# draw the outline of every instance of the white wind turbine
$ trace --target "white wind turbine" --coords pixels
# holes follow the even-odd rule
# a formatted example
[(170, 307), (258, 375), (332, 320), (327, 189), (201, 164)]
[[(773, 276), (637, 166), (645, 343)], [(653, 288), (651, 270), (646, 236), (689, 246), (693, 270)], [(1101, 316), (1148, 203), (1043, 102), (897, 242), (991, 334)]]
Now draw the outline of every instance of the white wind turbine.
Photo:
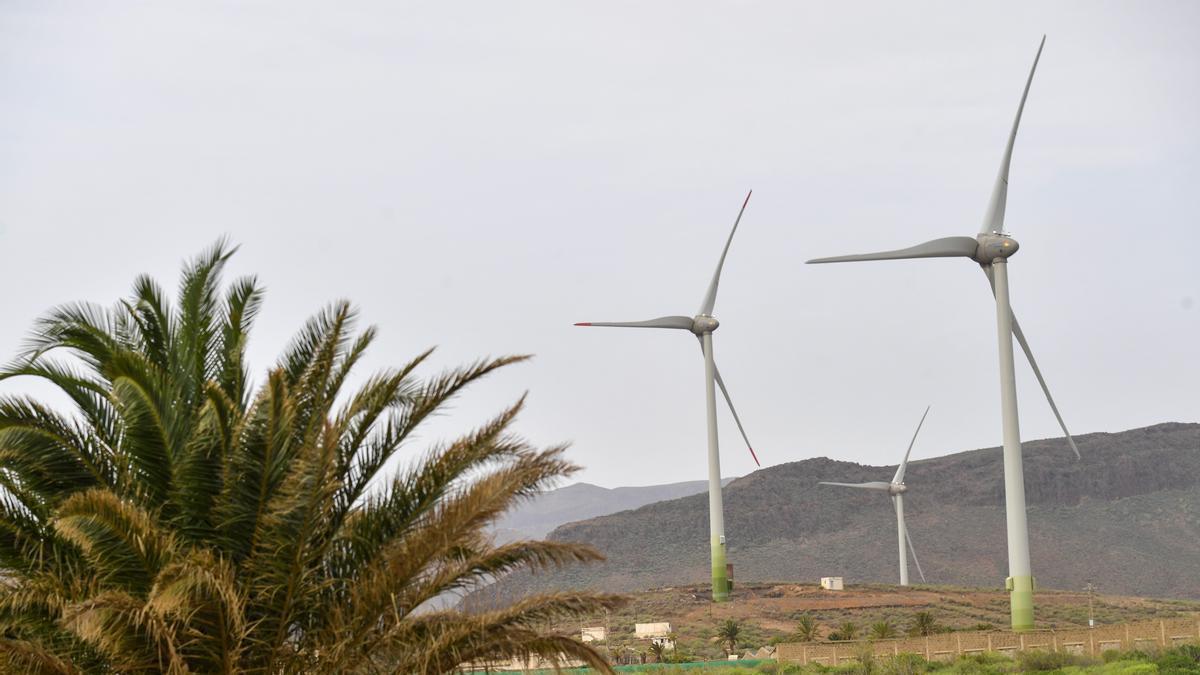
[(726, 568), (726, 547), (723, 518), (723, 507), (714, 384), (719, 387), (756, 464), (759, 464), (714, 360), (712, 334), (720, 324), (712, 315), (723, 265), (731, 243), (752, 191), (747, 196), (737, 216), (699, 310), (695, 316), (666, 316), (643, 321), (621, 322), (577, 322), (575, 326), (653, 328), (687, 330), (694, 334), (700, 343), (704, 359), (708, 448), (710, 542), (712, 577), (712, 597), (715, 602), (728, 600), (729, 584)]
[(1030, 630), (1033, 626), (1033, 578), (1030, 564), (1028, 531), (1014, 369), (1012, 339), (1016, 337), (1077, 459), (1079, 452), (1056, 406), (1027, 341), (1012, 311), (1009, 296), (1007, 261), (1019, 248), (1018, 243), (1004, 231), (1004, 221), (1010, 168), (1014, 144), (1023, 109), (1045, 40), (1044, 35), (1025, 86), (980, 231), (975, 237), (949, 237), (930, 241), (906, 249), (812, 260), (808, 263), (821, 263), (947, 257), (960, 257), (972, 260), (981, 266), (991, 285), (996, 304), (1002, 413), (1004, 470), (1009, 576), (1005, 583), (1010, 595), (1012, 626), (1014, 630)]
[(910, 551), (923, 583), (925, 578), (907, 531), (904, 512), (904, 495), (908, 489), (904, 482), (905, 474), (910, 455), (918, 433), (929, 411), (928, 406), (915, 431), (901, 463), (891, 482), (876, 481), (856, 484), (823, 481), (818, 484), (871, 490), (885, 492), (891, 496), (897, 519), (900, 586), (909, 586), (907, 555)]

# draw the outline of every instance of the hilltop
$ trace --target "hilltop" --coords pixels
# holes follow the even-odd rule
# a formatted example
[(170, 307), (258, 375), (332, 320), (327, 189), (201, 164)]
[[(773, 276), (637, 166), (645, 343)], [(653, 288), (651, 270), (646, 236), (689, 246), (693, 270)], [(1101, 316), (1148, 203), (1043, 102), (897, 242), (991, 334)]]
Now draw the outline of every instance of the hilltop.
[[(1064, 439), (1028, 441), (1024, 448), (1033, 566), (1040, 588), (1078, 589), (1091, 579), (1108, 593), (1200, 599), (1200, 424), (1169, 423), (1117, 433), (1095, 433), (1076, 437), (1083, 459), (1077, 462)], [(796, 579), (815, 581), (819, 576), (842, 575), (851, 583), (896, 581), (895, 517), (889, 501), (874, 493), (817, 486), (819, 480), (854, 482), (889, 479), (895, 469), (820, 458), (765, 468), (732, 482), (725, 490), (726, 526), (735, 580)], [(906, 513), (911, 536), (929, 583), (998, 588), (1006, 575), (1006, 560), (1001, 449), (989, 447), (910, 463), (907, 473)], [(550, 533), (550, 539), (588, 542), (608, 556), (605, 563), (510, 579), (489, 594), (521, 595), (529, 590), (572, 586), (627, 592), (657, 587), (704, 583), (708, 579), (707, 496), (699, 494), (561, 526)]]
[[(653, 503), (707, 492), (707, 481), (689, 481), (668, 484), (628, 487), (607, 488), (587, 483), (580, 482), (540, 494), (507, 513), (497, 522), (493, 529), (501, 540), (521, 538), (543, 538), (560, 525), (636, 508)], [(722, 484), (728, 484), (732, 479), (725, 479)]]

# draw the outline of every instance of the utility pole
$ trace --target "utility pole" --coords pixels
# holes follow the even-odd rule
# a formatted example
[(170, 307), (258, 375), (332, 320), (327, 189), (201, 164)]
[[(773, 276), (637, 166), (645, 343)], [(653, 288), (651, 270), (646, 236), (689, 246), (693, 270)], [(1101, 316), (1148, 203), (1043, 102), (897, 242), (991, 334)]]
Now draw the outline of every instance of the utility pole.
[(1094, 627), (1094, 610), (1093, 599), (1096, 588), (1090, 579), (1084, 589), (1088, 592), (1089, 606), (1089, 628)]
[(607, 656), (609, 663), (613, 664), (610, 638), (610, 630), (609, 611), (606, 607), (605, 611), (605, 644)]

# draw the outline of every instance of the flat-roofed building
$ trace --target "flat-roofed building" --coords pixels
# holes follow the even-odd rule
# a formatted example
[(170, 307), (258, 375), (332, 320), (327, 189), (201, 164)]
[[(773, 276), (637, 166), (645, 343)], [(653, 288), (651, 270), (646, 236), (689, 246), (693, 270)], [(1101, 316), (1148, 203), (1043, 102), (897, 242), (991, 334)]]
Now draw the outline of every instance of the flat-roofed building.
[(642, 639), (663, 638), (669, 636), (671, 632), (671, 627), (669, 622), (657, 622), (653, 623), (635, 623), (635, 638)]
[(843, 577), (822, 577), (820, 583), (822, 589), (829, 590), (843, 590)]

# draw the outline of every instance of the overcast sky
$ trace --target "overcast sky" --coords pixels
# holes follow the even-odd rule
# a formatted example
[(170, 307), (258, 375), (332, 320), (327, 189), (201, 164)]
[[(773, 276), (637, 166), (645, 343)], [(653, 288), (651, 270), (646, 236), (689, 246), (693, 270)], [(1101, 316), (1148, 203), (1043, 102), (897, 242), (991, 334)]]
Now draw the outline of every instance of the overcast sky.
[[(694, 340), (684, 332), (573, 328), (574, 321), (629, 320), (695, 312), (746, 189), (755, 191), (728, 258), (716, 309), (715, 354), (764, 465), (824, 455), (878, 465), (897, 462), (925, 405), (933, 405), (914, 458), (1000, 444), (994, 305), (982, 274), (962, 259), (805, 267), (811, 257), (899, 247), (978, 230), (1025, 77), (1042, 33), (1049, 35), (1023, 120), (1012, 169), (1007, 225), (1022, 247), (1010, 265), (1013, 304), (1070, 428), (1077, 434), (1200, 419), (1200, 271), (1196, 265), (1200, 163), (1200, 2), (1049, 3), (547, 2), (6, 2), (0, 5), (0, 355), (13, 356), (35, 318), (56, 303), (84, 299), (110, 303), (126, 293), (136, 273), (149, 272), (173, 288), (180, 264), (225, 233), (242, 246), (231, 272), (258, 274), (269, 290), (250, 353), (260, 375), (303, 319), (329, 300), (349, 297), (382, 332), (369, 367), (397, 364), (436, 344), (438, 368), (490, 354), (530, 352), (538, 357), (479, 386), (425, 436), (431, 440), (481, 422), (527, 388), (532, 393), (519, 430), (542, 445), (570, 440), (580, 479), (612, 487), (706, 477), (702, 361)], [(1017, 361), (1023, 438), (1060, 434), (1026, 364)], [(724, 474), (741, 476), (754, 468), (723, 405), (720, 420)], [(6, 383), (3, 391), (39, 391), (28, 383)]]

